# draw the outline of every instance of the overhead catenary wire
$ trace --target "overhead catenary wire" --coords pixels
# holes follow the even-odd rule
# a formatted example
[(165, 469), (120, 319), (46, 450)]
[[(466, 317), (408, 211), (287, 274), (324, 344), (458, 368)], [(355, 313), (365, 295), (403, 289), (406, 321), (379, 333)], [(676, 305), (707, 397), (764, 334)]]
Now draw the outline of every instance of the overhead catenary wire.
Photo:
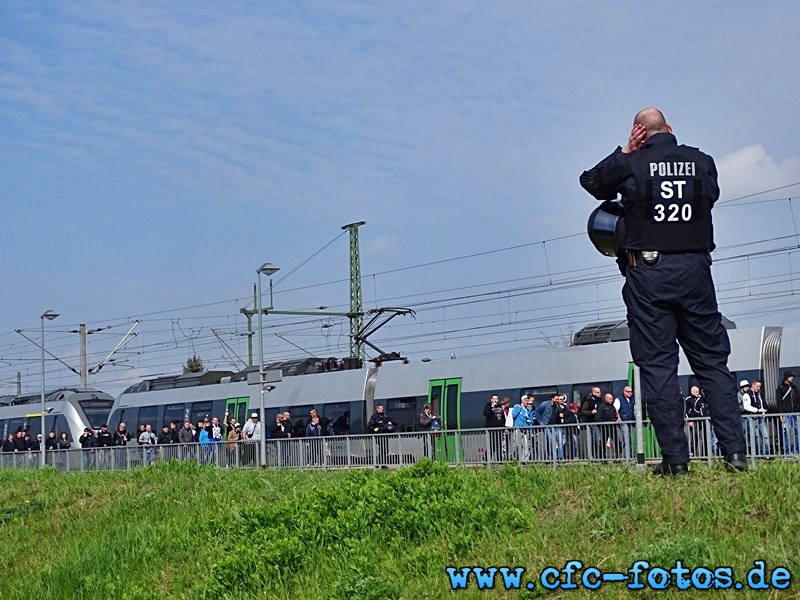
[[(549, 264), (546, 273), (525, 277), (507, 279), (501, 282), (487, 282), (391, 297), (392, 302), (408, 300), (408, 305), (423, 314), (482, 305), (493, 302), (499, 302), (501, 297), (509, 302), (544, 293), (580, 290), (583, 286), (607, 284), (618, 285), (622, 283), (613, 266), (597, 266), (551, 272)], [(179, 321), (193, 323), (186, 338), (195, 337), (197, 352), (206, 352), (219, 347), (220, 343), (204, 339), (210, 335), (210, 326), (218, 326), (221, 319), (231, 321), (231, 312), (219, 311), (220, 314), (196, 316), (188, 313), (193, 311), (242, 301), (237, 298), (232, 300), (194, 304), (190, 307), (149, 312), (139, 316), (152, 316), (151, 323), (164, 322), (174, 323), (176, 317), (167, 315), (181, 314)], [(731, 250), (735, 250), (737, 246), (719, 247), (714, 265), (735, 264), (742, 261), (750, 262), (759, 259), (784, 255), (789, 257), (789, 272), (791, 273), (791, 260), (798, 247), (797, 229), (795, 225), (793, 235), (783, 236), (749, 242), (752, 251), (732, 256), (723, 256)], [(147, 330), (154, 341), (146, 344), (141, 340), (127, 354), (143, 369), (157, 361), (168, 368), (183, 364), (181, 357), (185, 350), (182, 344), (174, 339), (167, 342), (154, 340), (169, 329), (155, 327)], [(364, 276), (373, 278), (373, 289), (377, 289), (376, 280), (378, 276), (389, 275), (402, 271), (429, 267), (534, 246), (540, 244), (545, 248), (548, 241), (584, 236), (584, 232), (494, 249), (371, 273)], [(295, 318), (285, 318), (271, 317), (265, 331), (274, 331), (295, 326), (299, 331), (285, 332), (291, 335), (303, 335), (311, 338), (313, 328), (318, 330), (320, 321), (316, 319), (302, 320)], [(24, 364), (26, 354), (30, 355), (31, 348), (24, 349), (18, 344), (0, 344), (0, 363), (15, 361), (15, 365)], [(748, 200), (756, 196), (800, 184), (797, 183), (719, 202), (723, 204), (749, 199), (734, 205), (742, 206), (750, 204), (788, 201), (794, 222), (792, 198)], [(520, 320), (516, 316), (526, 314), (527, 310), (512, 310), (510, 303), (507, 309), (509, 319), (501, 320), (494, 328), (499, 331), (505, 326), (519, 331)], [(476, 316), (472, 314), (448, 314), (447, 320), (450, 326), (475, 320)], [(420, 323), (396, 324), (391, 328), (395, 331), (420, 329), (420, 325), (429, 325), (433, 320), (425, 319)], [(55, 338), (52, 346), (48, 342), (48, 347), (69, 349), (74, 353), (74, 340)], [(132, 322), (133, 316), (91, 322), (115, 326)], [(756, 250), (753, 246), (758, 243), (773, 243), (792, 240), (792, 245)], [(450, 329), (445, 334), (452, 339), (460, 331), (467, 332), (469, 327)], [(724, 281), (718, 284), (718, 290), (724, 291), (735, 286), (735, 282)], [(721, 294), (720, 306), (735, 306), (737, 301), (728, 300)], [(529, 314), (535, 315), (537, 311), (553, 310), (552, 306), (538, 306), (531, 309)], [(307, 345), (303, 351), (319, 352), (320, 346)], [(416, 337), (421, 343), (427, 338), (434, 339), (429, 332)], [(788, 303), (781, 309), (785, 312), (796, 310), (793, 304)], [(779, 309), (761, 308), (761, 314), (772, 314)], [(294, 289), (298, 290), (326, 285), (319, 283)], [(29, 362), (32, 373), (37, 362), (32, 356)], [(580, 318), (584, 313), (577, 311), (571, 317)], [(0, 334), (0, 339), (8, 340), (9, 333)], [(472, 289), (480, 293), (460, 293)], [(376, 305), (389, 299), (376, 299)], [(754, 299), (763, 299), (763, 294), (757, 294)], [(105, 354), (102, 352), (90, 353), (90, 356)], [(343, 283), (348, 279), (342, 279), (332, 283)], [(152, 359), (152, 353), (157, 353), (160, 357)], [(238, 336), (235, 331), (224, 335)], [(590, 303), (600, 307), (598, 300)], [(412, 341), (416, 338), (409, 335), (407, 340)], [(789, 290), (789, 295), (794, 296), (796, 292)], [(299, 265), (307, 263), (313, 256)], [(166, 352), (171, 347), (171, 355)], [(297, 270), (298, 266), (286, 276)], [(281, 292), (293, 291), (285, 289)]]

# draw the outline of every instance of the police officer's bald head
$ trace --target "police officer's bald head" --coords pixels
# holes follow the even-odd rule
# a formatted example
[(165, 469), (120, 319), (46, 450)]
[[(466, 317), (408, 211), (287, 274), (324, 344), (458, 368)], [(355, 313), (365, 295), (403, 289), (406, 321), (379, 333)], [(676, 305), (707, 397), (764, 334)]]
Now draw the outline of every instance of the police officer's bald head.
[(672, 133), (671, 126), (667, 123), (663, 114), (659, 109), (653, 108), (647, 108), (640, 111), (636, 116), (634, 120), (634, 124), (640, 124), (644, 126), (646, 131), (646, 139), (658, 133)]

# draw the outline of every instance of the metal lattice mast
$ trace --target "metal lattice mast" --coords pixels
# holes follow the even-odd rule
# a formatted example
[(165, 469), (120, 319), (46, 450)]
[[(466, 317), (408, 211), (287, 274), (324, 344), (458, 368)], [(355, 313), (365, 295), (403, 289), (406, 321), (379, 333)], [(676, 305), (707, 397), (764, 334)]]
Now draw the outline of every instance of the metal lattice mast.
[(363, 310), (359, 245), (358, 228), (367, 222), (361, 221), (343, 226), (342, 229), (349, 230), (350, 238), (350, 356), (364, 360), (366, 356), (363, 342), (357, 340), (356, 337), (363, 327)]

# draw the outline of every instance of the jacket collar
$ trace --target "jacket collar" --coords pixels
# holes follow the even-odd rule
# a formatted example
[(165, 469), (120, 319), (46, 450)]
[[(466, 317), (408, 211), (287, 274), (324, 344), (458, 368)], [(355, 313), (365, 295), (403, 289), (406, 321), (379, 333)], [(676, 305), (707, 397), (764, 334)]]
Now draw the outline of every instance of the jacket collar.
[(677, 139), (673, 134), (669, 133), (657, 133), (651, 137), (646, 140), (643, 147), (650, 147), (656, 145), (677, 145)]

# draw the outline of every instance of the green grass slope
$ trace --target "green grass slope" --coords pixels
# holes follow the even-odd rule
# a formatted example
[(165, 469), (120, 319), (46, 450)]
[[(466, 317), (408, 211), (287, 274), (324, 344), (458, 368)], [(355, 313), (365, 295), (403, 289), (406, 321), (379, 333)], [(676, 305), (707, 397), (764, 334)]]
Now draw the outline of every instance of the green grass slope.
[[(563, 567), (570, 559), (611, 571), (624, 571), (639, 559), (670, 570), (679, 558), (687, 568), (729, 566), (740, 581), (756, 560), (765, 560), (768, 572), (781, 565), (800, 578), (800, 464), (771, 463), (744, 474), (730, 475), (720, 468), (696, 467), (688, 479), (660, 479), (626, 467), (608, 466), (549, 468), (508, 466), (497, 469), (453, 469), (425, 461), (413, 467), (395, 471), (314, 472), (274, 471), (251, 472), (219, 470), (190, 464), (168, 464), (131, 472), (64, 475), (49, 469), (43, 472), (0, 470), (0, 597), (5, 599), (120, 598), (383, 598), (648, 597), (797, 597), (800, 583), (784, 591), (679, 592), (627, 591), (622, 584), (606, 583), (599, 591), (549, 591), (541, 587), (538, 575), (547, 566)], [(504, 590), (498, 574), (493, 591), (479, 590), (472, 576), (467, 589), (452, 592), (445, 567), (526, 567), (521, 583), (536, 582), (533, 590)]]

